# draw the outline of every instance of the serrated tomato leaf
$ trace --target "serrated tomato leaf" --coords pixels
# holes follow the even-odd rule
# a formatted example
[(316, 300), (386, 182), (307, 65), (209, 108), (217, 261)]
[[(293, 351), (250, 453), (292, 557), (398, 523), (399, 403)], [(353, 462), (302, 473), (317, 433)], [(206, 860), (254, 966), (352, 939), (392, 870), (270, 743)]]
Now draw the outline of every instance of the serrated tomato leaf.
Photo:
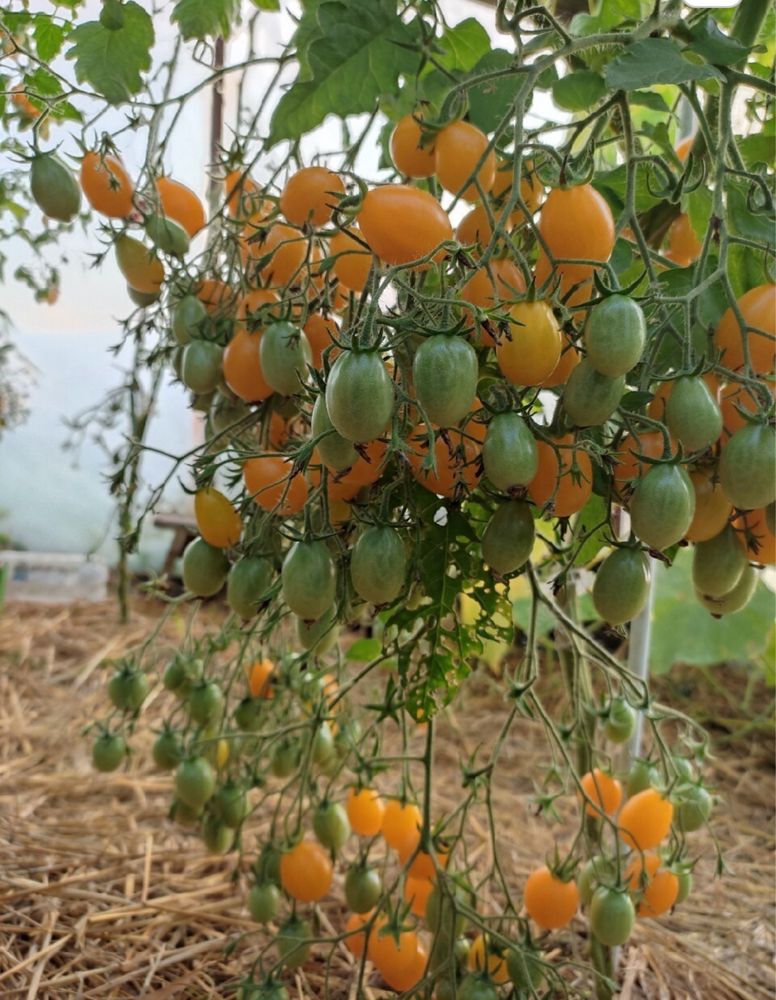
[(73, 43), (66, 53), (67, 58), (74, 60), (76, 77), (79, 82), (90, 84), (111, 104), (120, 104), (127, 101), (142, 89), (143, 83), (142, 73), (151, 67), (151, 50), (155, 36), (151, 17), (137, 2), (130, 0), (122, 6), (124, 24), (116, 30), (107, 29), (100, 21), (86, 22), (77, 26), (69, 36)]

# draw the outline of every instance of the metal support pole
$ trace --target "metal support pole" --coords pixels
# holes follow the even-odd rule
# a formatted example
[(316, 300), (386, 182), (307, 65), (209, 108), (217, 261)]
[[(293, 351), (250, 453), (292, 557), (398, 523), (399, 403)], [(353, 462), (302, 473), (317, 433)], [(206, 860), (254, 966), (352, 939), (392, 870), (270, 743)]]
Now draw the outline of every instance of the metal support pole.
[[(631, 624), (628, 657), (628, 666), (632, 673), (642, 680), (646, 680), (649, 672), (649, 658), (651, 638), (651, 628), (655, 589), (655, 578), (660, 566), (659, 562), (650, 558), (650, 578), (647, 601), (644, 608)], [(637, 711), (635, 728), (627, 749), (625, 765), (628, 771), (633, 760), (641, 756), (643, 732), (643, 714)]]

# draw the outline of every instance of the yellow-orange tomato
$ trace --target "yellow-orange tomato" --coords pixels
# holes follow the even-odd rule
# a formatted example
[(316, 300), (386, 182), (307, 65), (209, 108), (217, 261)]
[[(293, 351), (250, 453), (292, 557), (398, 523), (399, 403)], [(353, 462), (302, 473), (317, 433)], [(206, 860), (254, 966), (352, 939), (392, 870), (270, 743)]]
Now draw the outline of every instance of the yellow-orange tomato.
[[(438, 181), (445, 190), (470, 202), (476, 201), (489, 191), (494, 183), (496, 170), (496, 157), (493, 148), (485, 155), (489, 142), (487, 136), (473, 124), (461, 120), (447, 126), (436, 134), (434, 142), (434, 155), (435, 171)], [(479, 187), (474, 181), (467, 183), (475, 173)], [(485, 157), (480, 167), (476, 166)]]
[(629, 888), (633, 892), (642, 894), (636, 911), (640, 917), (657, 917), (669, 911), (676, 901), (679, 890), (679, 882), (675, 873), (661, 868), (661, 859), (655, 854), (647, 854), (643, 856), (635, 856), (629, 864), (625, 874), (629, 881)]
[(300, 169), (289, 178), (280, 196), (280, 208), (287, 221), (299, 227), (307, 223), (317, 226), (322, 226), (329, 222), (341, 196), (345, 194), (344, 184), (338, 175), (327, 168), (318, 166), (314, 166)]
[(719, 534), (726, 525), (732, 511), (732, 505), (715, 480), (717, 470), (713, 467), (704, 466), (695, 468), (689, 472), (695, 496), (695, 514), (685, 537), (689, 541), (698, 542), (708, 540)]
[(665, 256), (681, 267), (685, 267), (697, 260), (702, 248), (702, 244), (695, 233), (687, 213), (682, 213), (672, 222), (667, 234), (668, 250)]
[(240, 170), (235, 170), (228, 173), (224, 180), (226, 199), (226, 207), (230, 216), (238, 221), (251, 222), (254, 226), (268, 217), (274, 207), (271, 201), (263, 197), (261, 190), (254, 180), (249, 177)]
[(238, 328), (224, 351), (222, 362), (224, 376), (227, 386), (241, 399), (248, 403), (258, 402), (268, 398), (273, 391), (264, 378), (259, 357), (259, 349), (262, 331), (249, 332), (246, 328)]
[(308, 840), (302, 840), (292, 849), (281, 856), (280, 865), (280, 878), (283, 889), (294, 899), (300, 902), (317, 902), (328, 893), (332, 880), (332, 863), (328, 854), (321, 844)]
[(428, 954), (425, 944), (417, 938), (414, 957), (406, 968), (394, 969), (382, 974), (387, 983), (395, 990), (403, 993), (413, 989), (421, 980), (424, 976), (428, 960)]
[(86, 197), (92, 207), (101, 214), (113, 218), (125, 218), (130, 215), (133, 209), (134, 186), (122, 164), (116, 157), (109, 154), (102, 155), (98, 152), (92, 151), (85, 154), (81, 162), (80, 173), (80, 183)]
[[(480, 450), (479, 444), (455, 429), (447, 429), (443, 435), (437, 431), (434, 444), (435, 468), (423, 468), (428, 451), (428, 433), (424, 424), (419, 424), (409, 440), (414, 450), (407, 455), (414, 478), (425, 488), (435, 494), (452, 498), (460, 491), (468, 492), (474, 489), (481, 475), (478, 465)], [(476, 424), (473, 420), (465, 428), (469, 435)]]
[[(433, 857), (426, 852), (421, 850), (416, 855), (409, 866), (408, 873), (408, 878), (433, 880), (436, 875), (436, 869)], [(436, 860), (441, 869), (446, 869), (448, 861), (448, 853), (444, 851), (436, 851)], [(403, 848), (398, 851), (401, 862), (405, 864), (413, 852)]]
[(592, 490), (592, 467), (589, 455), (583, 449), (574, 447), (575, 441), (573, 435), (565, 435), (555, 442), (558, 449), (543, 441), (537, 439), (538, 461), (537, 473), (527, 488), (530, 499), (538, 507), (543, 507), (552, 500), (552, 513), (558, 517), (568, 517), (580, 510), (590, 497)]
[(652, 458), (659, 458), (663, 456), (664, 448), (664, 438), (661, 431), (646, 431), (635, 436), (628, 434), (623, 437), (614, 456), (616, 463), (613, 470), (613, 477), (616, 485), (621, 486), (643, 476), (650, 466), (646, 463), (637, 458), (637, 454)]
[[(509, 259), (497, 259), (491, 261), (487, 266), (478, 268), (461, 288), (460, 299), (484, 310), (496, 309), (503, 304), (512, 302), (525, 291), (525, 283), (519, 268)], [(480, 329), (479, 343), (488, 346), (496, 346), (497, 341), (488, 330)], [(474, 317), (467, 309), (463, 315), (468, 323), (474, 324)], [(507, 313), (508, 309), (504, 306), (499, 312)]]
[(505, 985), (510, 979), (506, 961), (503, 956), (493, 949), (489, 940), (485, 934), (480, 933), (475, 937), (470, 946), (466, 959), (467, 967), (470, 971), (480, 973), (487, 972), (493, 982), (497, 985)]
[[(312, 313), (308, 317), (303, 329), (311, 348), (312, 354), (312, 363), (315, 368), (321, 369), (323, 365), (323, 353), (326, 348), (332, 346), (334, 338), (339, 336), (339, 328), (337, 322), (332, 317), (325, 317), (319, 313)], [(336, 347), (329, 353), (329, 360), (332, 361), (332, 356), (336, 351)]]
[(545, 866), (533, 871), (526, 882), (524, 893), (524, 905), (530, 917), (543, 929), (552, 930), (561, 928), (568, 924), (576, 913), (579, 905), (579, 894), (577, 886), (573, 880), (564, 883)]
[(270, 660), (265, 658), (251, 664), (249, 671), (248, 681), (251, 697), (256, 698), (272, 699), (274, 695), (272, 683), (275, 668), (274, 663)]
[(410, 973), (414, 971), (418, 946), (418, 936), (414, 930), (401, 930), (396, 937), (387, 925), (387, 921), (383, 919), (376, 922), (368, 941), (367, 954), (387, 983), (395, 989), (404, 989), (402, 984)]
[(585, 810), (587, 815), (600, 818), (602, 812), (610, 816), (616, 813), (622, 801), (622, 785), (617, 779), (595, 767), (591, 772), (586, 773), (581, 779), (582, 790), (590, 801), (585, 803)]
[(381, 260), (391, 265), (401, 265), (425, 257), (444, 242), (452, 239), (452, 229), (448, 216), (437, 200), (428, 192), (405, 185), (388, 185), (371, 189), (365, 197), (358, 218), (360, 229), (369, 247)]
[(420, 829), (422, 825), (422, 815), (418, 806), (411, 802), (404, 803), (396, 799), (391, 799), (386, 803), (382, 821), (381, 832), (388, 846), (398, 851), (404, 850), (410, 845), (410, 849), (414, 850), (420, 839)]
[[(737, 304), (747, 329), (753, 328), (746, 334), (752, 368), (758, 375), (773, 372), (776, 362), (776, 284), (768, 283), (749, 290), (738, 299)], [(715, 341), (717, 348), (722, 352), (721, 363), (733, 371), (744, 366), (743, 333), (733, 311), (730, 307), (723, 315), (716, 332)]]
[(244, 324), (254, 318), (256, 313), (264, 306), (273, 304), (278, 302), (278, 295), (273, 289), (256, 288), (248, 291), (238, 300), (236, 308), (236, 318), (239, 323)]
[(246, 460), (243, 469), (243, 476), (247, 490), (256, 503), (266, 511), (284, 515), (298, 513), (304, 506), (307, 496), (307, 485), (303, 476), (297, 473), (289, 478), (292, 468), (292, 462), (281, 455), (266, 455)]
[(345, 473), (343, 478), (359, 487), (367, 486), (377, 481), (382, 474), (384, 461), (387, 451), (387, 443), (379, 439), (374, 439), (360, 446), (361, 453), (354, 464)]
[(363, 929), (365, 924), (371, 919), (373, 910), (364, 914), (352, 913), (348, 918), (345, 928), (346, 937), (344, 938), (344, 942), (349, 951), (359, 960), (363, 955), (367, 945), (367, 931)]
[(194, 502), (196, 524), (201, 536), (209, 544), (218, 548), (227, 548), (237, 544), (242, 532), (242, 519), (226, 496), (211, 486), (196, 492)]
[[(520, 182), (520, 195), (532, 216), (538, 209), (544, 192), (542, 183), (531, 164), (523, 162), (523, 175)], [(491, 196), (501, 202), (506, 201), (512, 189), (513, 179), (513, 166), (511, 162), (505, 161), (497, 167), (494, 183), (491, 190)], [(518, 209), (511, 217), (513, 227), (523, 220), (522, 211)]]
[(555, 369), (560, 359), (563, 343), (559, 326), (549, 303), (537, 300), (518, 302), (510, 307), (509, 312), (511, 318), (509, 336), (504, 336), (496, 347), (496, 357), (500, 370), (512, 384), (523, 386), (541, 386)]
[(546, 388), (558, 387), (565, 384), (569, 376), (581, 359), (581, 355), (573, 343), (566, 334), (562, 334), (562, 345), (561, 355), (557, 365), (550, 375), (542, 382), (542, 386)]
[(156, 180), (157, 190), (164, 215), (176, 222), (192, 237), (206, 226), (206, 214), (203, 204), (196, 194), (188, 187), (167, 177), (161, 177)]
[(733, 522), (733, 526), (738, 530), (745, 544), (748, 556), (751, 561), (764, 565), (776, 565), (776, 537), (769, 527), (765, 509), (757, 509), (740, 514)]
[(693, 144), (696, 137), (692, 136), (686, 138), (677, 144), (675, 148), (676, 155), (682, 162), (686, 162)]
[(669, 833), (673, 816), (674, 809), (671, 802), (654, 789), (650, 788), (635, 795), (626, 802), (621, 811), (619, 819), (620, 837), (628, 845), (636, 850), (644, 851), (657, 847)]
[(404, 898), (405, 902), (409, 903), (411, 911), (414, 915), (421, 918), (425, 916), (428, 898), (433, 888), (433, 883), (430, 879), (424, 878), (415, 878), (408, 876), (405, 882), (404, 891)]
[(284, 446), (288, 439), (289, 435), (289, 428), (288, 424), (283, 418), (280, 413), (273, 411), (270, 417), (270, 421), (268, 431), (268, 439), (272, 448), (279, 451)]
[(351, 788), (348, 793), (346, 807), (349, 820), (353, 831), (360, 836), (372, 837), (381, 832), (385, 810), (385, 806), (378, 792), (373, 789), (365, 788)]
[(349, 230), (340, 230), (332, 236), (329, 242), (329, 256), (336, 259), (332, 265), (332, 271), (342, 286), (349, 290), (360, 292), (364, 289), (372, 264), (372, 255), (363, 245), (363, 238), (356, 227)]
[(199, 282), (196, 292), (197, 297), (201, 301), (210, 315), (222, 315), (231, 311), (234, 299), (234, 291), (230, 285), (217, 278), (206, 278)]
[(275, 287), (287, 285), (293, 282), (298, 283), (301, 279), (308, 251), (308, 239), (297, 230), (282, 223), (273, 223), (266, 232), (264, 240), (250, 243), (248, 249), (250, 258), (259, 259), (271, 254), (271, 258), (261, 269), (262, 278)]
[(216, 742), (215, 759), (216, 766), (220, 769), (224, 767), (229, 760), (230, 752), (230, 746), (228, 740), (221, 738)]
[(574, 260), (608, 261), (615, 243), (614, 221), (611, 210), (605, 199), (588, 183), (568, 188), (556, 188), (550, 192), (542, 207), (539, 226), (540, 232), (554, 258)]
[(432, 176), (435, 171), (434, 150), (433, 141), (422, 144), (422, 127), (411, 113), (401, 119), (391, 134), (390, 143), (391, 156), (397, 171), (411, 178), (424, 178)]
[[(593, 277), (595, 272), (595, 267), (591, 265), (561, 263), (553, 265), (542, 249), (540, 251), (535, 270), (535, 281), (537, 288), (542, 288), (548, 280), (552, 279), (549, 287), (554, 288), (556, 283), (561, 300), (568, 306), (580, 305), (590, 300), (594, 293)], [(581, 313), (576, 313), (576, 318), (580, 317)]]
[[(483, 246), (489, 243), (492, 237), (492, 228), (487, 210), (484, 206), (480, 204), (471, 209), (461, 220), (455, 230), (456, 239), (463, 245), (479, 244)], [(498, 211), (494, 210), (494, 217), (498, 220)]]
[[(759, 408), (759, 397), (748, 387), (739, 383), (732, 382), (723, 386), (720, 391), (719, 402), (723, 420), (723, 435), (730, 436), (748, 424), (746, 414), (754, 415)], [(776, 386), (771, 383), (768, 387), (772, 395)], [(768, 385), (761, 381), (760, 385)]]

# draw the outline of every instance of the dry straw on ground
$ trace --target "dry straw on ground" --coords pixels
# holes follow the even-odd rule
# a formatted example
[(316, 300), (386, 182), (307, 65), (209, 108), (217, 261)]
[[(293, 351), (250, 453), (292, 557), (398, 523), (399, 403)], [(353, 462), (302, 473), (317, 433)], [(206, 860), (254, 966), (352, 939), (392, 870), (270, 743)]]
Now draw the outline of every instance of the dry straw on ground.
[[(84, 998), (182, 998), (229, 997), (261, 945), (262, 933), (247, 917), (243, 903), (246, 882), (234, 856), (209, 857), (196, 837), (166, 820), (170, 779), (153, 772), (149, 764), (150, 722), (162, 714), (164, 699), (152, 693), (127, 771), (105, 776), (93, 773), (82, 727), (105, 710), (104, 678), (99, 664), (146, 636), (160, 609), (138, 598), (132, 624), (117, 627), (113, 604), (66, 608), (8, 607), (0, 621), (0, 995), (4, 1000)], [(711, 777), (723, 801), (716, 811), (715, 827), (731, 872), (722, 880), (713, 879), (713, 848), (706, 833), (696, 834), (701, 861), (692, 896), (676, 913), (660, 921), (641, 921), (621, 960), (621, 998), (765, 1000), (774, 996), (773, 758), (769, 728), (746, 723), (734, 710), (744, 683), (739, 672), (719, 668), (711, 685), (700, 673), (688, 671), (662, 697), (713, 722), (719, 746)], [(546, 823), (534, 815), (530, 774), (545, 761), (541, 734), (527, 722), (507, 745), (493, 799), (510, 878), (517, 891), (550, 842)], [(437, 757), (437, 807), (442, 810), (460, 799), (460, 761), (504, 716), (497, 681), (484, 678), (469, 684), (441, 725)], [(327, 971), (323, 962), (311, 962), (289, 982), (291, 997), (320, 1000), (327, 991), (332, 1000), (354, 996), (355, 976), (349, 953), (340, 948)], [(337, 900), (321, 907), (321, 927), (333, 933), (343, 928), (343, 905)], [(469, 861), (487, 863), (488, 841), (484, 829), (469, 845)], [(548, 943), (558, 951), (576, 938), (562, 933)], [(378, 978), (371, 976), (366, 995), (382, 996)]]

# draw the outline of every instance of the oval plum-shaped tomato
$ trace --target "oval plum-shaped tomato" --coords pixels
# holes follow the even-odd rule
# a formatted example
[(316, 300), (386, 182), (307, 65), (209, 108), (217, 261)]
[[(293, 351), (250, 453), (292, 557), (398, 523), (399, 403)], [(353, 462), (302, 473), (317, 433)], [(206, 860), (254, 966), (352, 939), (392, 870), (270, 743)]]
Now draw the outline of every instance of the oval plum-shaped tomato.
[(721, 363), (732, 371), (744, 366), (743, 342), (746, 335), (751, 365), (755, 372), (762, 375), (772, 372), (776, 366), (776, 283), (767, 283), (749, 290), (738, 299), (737, 305), (748, 331), (742, 330), (731, 307), (723, 315), (716, 332), (715, 342), (722, 354)]
[(307, 498), (307, 485), (303, 476), (297, 472), (292, 475), (293, 463), (288, 459), (280, 455), (269, 454), (247, 460), (243, 467), (243, 476), (247, 492), (257, 504), (267, 511), (283, 515), (298, 513), (303, 507)]
[(669, 834), (674, 812), (673, 804), (656, 790), (650, 788), (631, 797), (624, 805), (619, 816), (620, 837), (635, 850), (644, 851), (657, 847)]
[(776, 499), (776, 432), (773, 427), (758, 423), (747, 425), (733, 435), (722, 449), (719, 464), (719, 474), (721, 487), (734, 506), (740, 509), (747, 510), (765, 507)]
[(204, 539), (198, 538), (190, 542), (183, 554), (182, 569), (182, 577), (185, 588), (198, 597), (209, 597), (219, 592), (226, 581), (229, 566), (229, 562), (221, 549), (210, 545)]
[(563, 345), (559, 326), (549, 303), (539, 300), (515, 303), (509, 310), (510, 317), (509, 336), (502, 337), (496, 348), (496, 358), (503, 375), (513, 384), (523, 386), (539, 386), (548, 378), (558, 363)]
[(192, 340), (183, 350), (181, 374), (181, 380), (189, 389), (198, 394), (205, 394), (213, 392), (221, 381), (223, 352), (221, 346), (211, 341), (199, 340)]
[(773, 509), (772, 505), (768, 508), (764, 508), (747, 512), (738, 516), (732, 524), (746, 548), (748, 558), (754, 562), (764, 565), (776, 565), (776, 535), (773, 529), (773, 522), (769, 512)]
[[(508, 258), (491, 260), (487, 266), (478, 268), (466, 282), (460, 292), (460, 299), (484, 310), (497, 310), (504, 313), (510, 312), (507, 304), (511, 304), (525, 292), (525, 282), (519, 268)], [(480, 325), (479, 334), (475, 336), (476, 343), (495, 348), (497, 342), (492, 333)], [(464, 317), (468, 323), (474, 324), (474, 318), (469, 310), (464, 310)]]
[(227, 601), (231, 609), (243, 619), (249, 620), (257, 614), (259, 605), (265, 597), (274, 577), (274, 570), (270, 560), (257, 556), (244, 556), (232, 565), (227, 581)]
[(655, 550), (663, 550), (680, 541), (686, 533), (694, 517), (695, 495), (689, 477), (682, 466), (661, 464), (653, 466), (637, 483), (630, 504), (632, 530), (643, 543)]
[(355, 443), (366, 442), (378, 437), (383, 433), (392, 415), (394, 404), (394, 387), (385, 365), (376, 351), (347, 351), (337, 357), (330, 372), (325, 394), (326, 404), (330, 420), (337, 431), (343, 438)]
[(521, 501), (507, 501), (499, 506), (489, 520), (484, 531), (482, 539), (482, 553), (484, 561), (499, 575), (504, 576), (514, 572), (526, 563), (532, 551), (535, 537), (535, 527), (530, 505)]
[(543, 929), (558, 929), (569, 923), (577, 911), (579, 904), (579, 893), (576, 883), (572, 881), (565, 882), (545, 867), (533, 871), (526, 883), (524, 891), (524, 903), (530, 917)]
[(722, 416), (718, 405), (703, 378), (695, 376), (686, 376), (678, 379), (673, 383), (665, 408), (665, 422), (672, 436), (683, 445), (686, 452), (693, 452), (701, 450), (716, 442), (722, 433)]
[(155, 294), (160, 291), (165, 275), (164, 266), (153, 251), (138, 240), (124, 233), (117, 238), (114, 245), (118, 266), (124, 278), (133, 289), (142, 293)]
[(717, 618), (735, 613), (745, 608), (753, 596), (758, 582), (758, 575), (756, 571), (751, 565), (747, 564), (736, 586), (729, 592), (718, 598), (712, 598), (696, 592), (696, 596), (705, 609)]
[(696, 543), (693, 553), (692, 575), (694, 585), (697, 591), (705, 596), (718, 599), (733, 590), (741, 578), (748, 561), (744, 544), (735, 530), (731, 525), (726, 525), (718, 535), (705, 541)]
[(351, 578), (355, 592), (364, 600), (377, 606), (393, 602), (400, 594), (405, 584), (407, 557), (405, 545), (397, 530), (386, 526), (373, 526), (365, 531), (359, 538), (354, 547), (351, 560)]
[(424, 424), (419, 425), (410, 437), (409, 442), (413, 450), (408, 456), (414, 478), (430, 492), (450, 498), (462, 495), (474, 489), (480, 477), (480, 471), (478, 467), (479, 448), (477, 443), (471, 439), (478, 425), (471, 420), (465, 425), (465, 434), (457, 429), (447, 431), (445, 435), (436, 434), (434, 442), (434, 468), (429, 465), (428, 430)]
[(186, 230), (176, 222), (160, 214), (151, 214), (146, 218), (144, 227), (147, 235), (155, 247), (159, 250), (174, 256), (182, 257), (188, 252), (190, 240)]
[(589, 184), (581, 184), (573, 187), (553, 189), (546, 198), (540, 214), (539, 230), (553, 257), (562, 259), (575, 260), (607, 261), (611, 255), (615, 243), (614, 221), (611, 210), (605, 199)]
[(271, 323), (262, 334), (259, 345), (259, 359), (262, 373), (265, 380), (275, 391), (287, 396), (301, 392), (308, 375), (308, 367), (312, 361), (312, 352), (306, 336), (302, 330), (287, 321)]
[(33, 158), (30, 170), (30, 182), (32, 195), (37, 205), (47, 217), (69, 223), (79, 212), (81, 201), (81, 192), (75, 178), (69, 168), (54, 154), (38, 154)]
[(667, 258), (682, 267), (687, 267), (699, 257), (703, 245), (697, 236), (687, 213), (680, 213), (670, 225), (667, 235), (668, 249), (666, 253)]
[[(434, 153), (435, 173), (440, 184), (448, 192), (470, 202), (476, 201), (489, 192), (494, 183), (496, 171), (496, 156), (493, 148), (488, 151), (489, 139), (478, 127), (468, 122), (457, 121), (440, 130), (434, 137)], [(476, 181), (467, 182), (476, 176)]]
[(424, 136), (419, 120), (412, 114), (406, 114), (397, 124), (390, 137), (390, 147), (391, 157), (398, 172), (412, 178), (424, 178), (432, 176), (435, 171), (434, 144), (432, 136)]
[(285, 602), (291, 610), (305, 620), (315, 620), (321, 617), (333, 603), (336, 591), (336, 575), (334, 565), (326, 543), (322, 541), (310, 540), (302, 540), (294, 544), (285, 557), (281, 571), (282, 595)]
[(459, 423), (471, 410), (475, 400), (479, 370), (476, 352), (468, 341), (462, 337), (437, 334), (425, 339), (417, 351), (413, 363), (413, 379), (417, 400), (432, 423), (444, 427)]
[(582, 358), (570, 374), (562, 395), (563, 406), (572, 423), (578, 427), (599, 426), (607, 421), (615, 412), (623, 395), (625, 384), (624, 375), (614, 378), (601, 374), (595, 369), (587, 358)]
[(126, 171), (120, 161), (114, 156), (92, 151), (86, 153), (81, 161), (80, 176), (81, 187), (91, 207), (101, 214), (111, 218), (125, 218), (133, 212), (134, 187)]
[(356, 292), (362, 292), (366, 284), (372, 265), (373, 258), (368, 248), (364, 246), (364, 238), (358, 229), (354, 227), (348, 230), (343, 229), (338, 231), (329, 239), (329, 256), (335, 260), (332, 266), (332, 272), (346, 289)]
[(495, 415), (489, 423), (482, 449), (482, 458), (485, 475), (496, 489), (506, 492), (528, 484), (535, 478), (538, 467), (538, 454), (536, 440), (524, 419), (518, 413), (509, 412)]
[(316, 442), (316, 447), (323, 463), (329, 468), (335, 470), (342, 470), (351, 467), (357, 460), (359, 456), (351, 441), (344, 438), (336, 431), (329, 417), (324, 396), (319, 395), (314, 405), (311, 421), (311, 433)]
[(452, 239), (452, 227), (445, 211), (436, 199), (426, 191), (405, 185), (388, 185), (370, 190), (365, 197), (358, 218), (358, 223), (366, 241), (373, 253), (390, 265), (400, 265), (424, 258), (443, 243)]
[(222, 365), (224, 378), (228, 387), (241, 399), (249, 403), (262, 401), (272, 395), (273, 390), (264, 377), (260, 361), (260, 344), (262, 336), (261, 331), (251, 332), (244, 328), (239, 328), (223, 352)]
[(280, 196), (280, 209), (288, 222), (300, 227), (307, 223), (317, 227), (330, 222), (334, 209), (345, 192), (344, 185), (340, 177), (326, 167), (314, 166), (300, 169), (290, 176)]
[(635, 922), (635, 910), (632, 900), (626, 891), (602, 886), (595, 891), (590, 904), (590, 924), (592, 933), (603, 944), (610, 947), (620, 946), (630, 938)]
[(236, 545), (242, 532), (242, 521), (238, 512), (226, 496), (211, 486), (197, 491), (194, 500), (195, 517), (200, 534), (208, 544), (218, 548), (226, 548)]
[(646, 334), (646, 324), (644, 314), (638, 303), (623, 295), (612, 295), (593, 307), (589, 312), (584, 334), (584, 340), (588, 361), (596, 371), (611, 378), (617, 378), (628, 373), (640, 360), (643, 352)]
[(699, 542), (712, 538), (720, 532), (727, 523), (732, 512), (732, 506), (718, 482), (715, 467), (698, 466), (689, 473), (695, 496), (695, 514), (685, 537), (690, 541)]
[(544, 507), (549, 504), (554, 515), (558, 517), (568, 517), (582, 509), (592, 493), (593, 474), (590, 456), (582, 448), (576, 447), (573, 435), (568, 435), (558, 439), (553, 445), (544, 441), (537, 441), (538, 465), (536, 475), (528, 485), (528, 493), (531, 500), (537, 507)]
[(204, 206), (196, 194), (188, 187), (168, 177), (159, 177), (155, 183), (164, 215), (178, 224), (185, 230), (190, 238), (206, 226), (207, 220)]
[(650, 575), (647, 557), (639, 548), (616, 548), (603, 562), (599, 568), (595, 578), (592, 594), (594, 606), (602, 619), (612, 625), (620, 625), (635, 618), (646, 605), (649, 592)]

